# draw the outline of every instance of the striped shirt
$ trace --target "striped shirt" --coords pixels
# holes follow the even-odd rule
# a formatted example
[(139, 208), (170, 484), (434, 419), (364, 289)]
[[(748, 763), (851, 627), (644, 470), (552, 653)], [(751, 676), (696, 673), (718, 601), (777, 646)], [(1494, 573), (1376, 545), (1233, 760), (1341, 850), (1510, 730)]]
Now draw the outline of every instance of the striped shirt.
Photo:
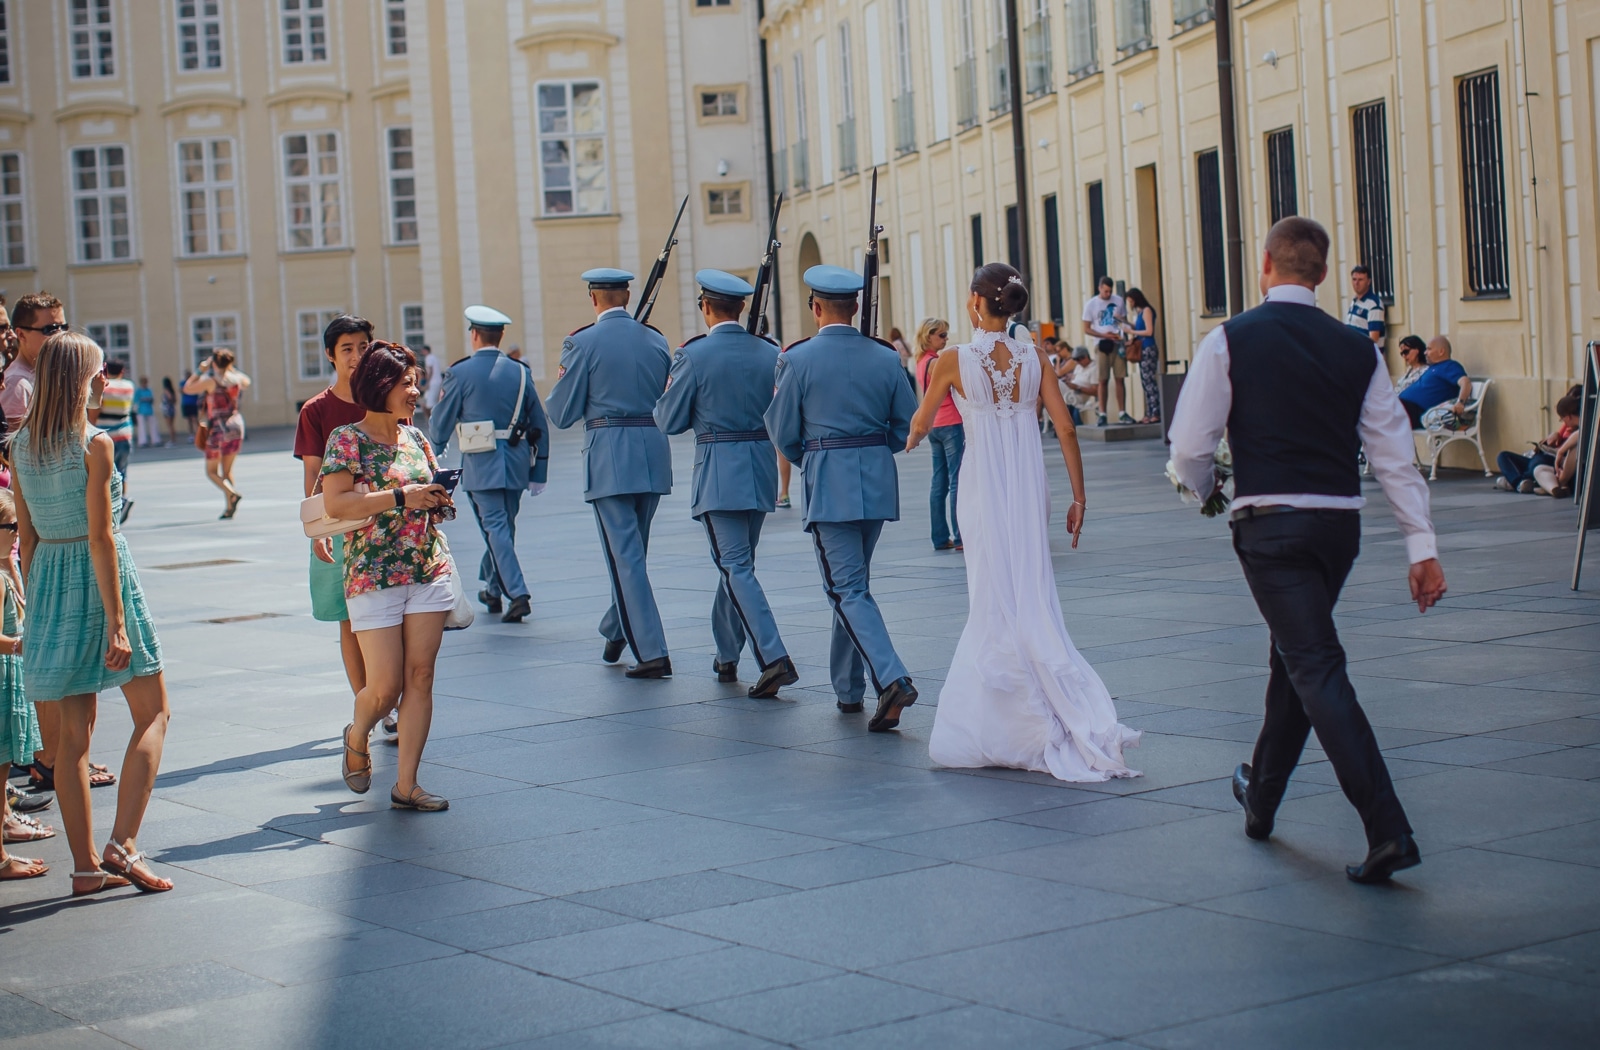
[(126, 378), (113, 378), (106, 381), (101, 401), (101, 411), (96, 425), (103, 429), (114, 442), (126, 442), (132, 440), (134, 430), (132, 416), (136, 393), (134, 384)]
[(1385, 332), (1384, 308), (1381, 301), (1369, 291), (1366, 295), (1353, 299), (1344, 320), (1345, 325), (1356, 329), (1369, 337), (1375, 333), (1381, 338)]

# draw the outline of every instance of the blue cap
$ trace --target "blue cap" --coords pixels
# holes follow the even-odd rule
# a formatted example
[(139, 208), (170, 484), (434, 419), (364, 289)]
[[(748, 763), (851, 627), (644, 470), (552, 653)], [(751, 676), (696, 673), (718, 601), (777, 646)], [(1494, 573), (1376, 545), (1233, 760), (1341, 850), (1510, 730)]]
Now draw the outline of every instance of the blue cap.
[(863, 276), (857, 272), (834, 265), (817, 265), (806, 270), (803, 277), (804, 283), (821, 299), (850, 300), (855, 298), (863, 288)]
[(635, 278), (634, 274), (624, 270), (608, 267), (602, 267), (585, 271), (580, 278), (587, 283), (591, 289), (625, 289)]
[(512, 319), (498, 310), (485, 305), (473, 305), (466, 308), (464, 315), (469, 324), (478, 327), (504, 327), (512, 324)]
[(695, 280), (705, 292), (713, 296), (728, 299), (741, 299), (751, 296), (755, 290), (750, 283), (735, 275), (717, 269), (702, 269), (695, 274)]

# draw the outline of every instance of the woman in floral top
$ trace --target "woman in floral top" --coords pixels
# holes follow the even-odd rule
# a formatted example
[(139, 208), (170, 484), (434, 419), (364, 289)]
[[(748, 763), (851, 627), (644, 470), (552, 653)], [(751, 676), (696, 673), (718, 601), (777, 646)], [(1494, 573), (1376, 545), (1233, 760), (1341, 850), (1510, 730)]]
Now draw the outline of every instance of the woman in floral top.
[(413, 417), (420, 394), (419, 371), (414, 355), (405, 347), (378, 340), (370, 345), (351, 378), (352, 395), (368, 411), (362, 422), (334, 429), (329, 437), (321, 473), (327, 514), (343, 520), (373, 519), (371, 523), (347, 535), (344, 550), (345, 593), (351, 623), (367, 669), (367, 684), (355, 697), (354, 720), (344, 730), (343, 778), (352, 791), (363, 794), (371, 787), (372, 765), (366, 742), (375, 725), (394, 709), (404, 691), (405, 702), (398, 712), (399, 754), (396, 785), (391, 792), (392, 807), (432, 812), (447, 809), (448, 800), (424, 791), (415, 780), (431, 722), (434, 669), (446, 618), (454, 603), (449, 564), (437, 523), (454, 513), (448, 492), (431, 481), (438, 464), (422, 432), (400, 421)]

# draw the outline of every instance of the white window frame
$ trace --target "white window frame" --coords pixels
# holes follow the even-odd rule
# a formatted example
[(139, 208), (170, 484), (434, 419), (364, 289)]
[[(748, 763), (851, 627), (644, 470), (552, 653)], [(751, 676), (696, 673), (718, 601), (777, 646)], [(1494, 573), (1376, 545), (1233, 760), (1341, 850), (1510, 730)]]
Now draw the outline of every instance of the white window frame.
[[(334, 373), (333, 365), (324, 351), (323, 332), (332, 320), (346, 312), (343, 308), (315, 308), (298, 310), (296, 314), (296, 370), (300, 382), (316, 382), (331, 379)], [(314, 364), (314, 369), (307, 366)]]
[(114, 78), (116, 74), (115, 47), (114, 0), (69, 0), (68, 13), (69, 44), (68, 73), (72, 80), (93, 80)]
[[(347, 211), (343, 197), (343, 170), (340, 135), (336, 129), (286, 133), (280, 139), (280, 159), (284, 190), (283, 199), (284, 244), (286, 251), (310, 251), (343, 248), (347, 242)], [(303, 173), (295, 173), (292, 166), (300, 152), (291, 152), (296, 140), (303, 140), (305, 168)], [(324, 160), (331, 157), (334, 170), (330, 173), (320, 169)], [(334, 206), (334, 222), (327, 220), (327, 206)], [(306, 236), (303, 243), (295, 243), (302, 230)], [(303, 200), (296, 200), (299, 190), (305, 191)], [(303, 210), (303, 222), (297, 214), (297, 210)]]
[(850, 23), (846, 21), (840, 21), (838, 29), (841, 113), (841, 120), (854, 120), (856, 115), (854, 93), (853, 56)]
[(27, 234), (28, 218), (26, 195), (27, 186), (24, 157), (20, 151), (11, 150), (0, 152), (0, 270), (28, 268)]
[[(190, 367), (196, 369), (217, 348), (226, 347), (233, 351), (237, 362), (243, 359), (241, 349), (238, 341), (239, 317), (238, 313), (221, 313), (217, 314), (195, 314), (189, 316), (189, 328), (191, 355)], [(202, 325), (209, 330), (206, 337), (202, 338)]]
[(117, 320), (89, 322), (84, 325), (84, 332), (101, 347), (107, 360), (122, 360), (127, 370), (126, 377), (134, 383), (134, 359), (132, 337), (133, 325), (131, 320)]
[(775, 151), (786, 151), (788, 147), (788, 128), (782, 65), (775, 61), (772, 65), (772, 111), (776, 115), (773, 123), (774, 139)]
[(279, 0), (279, 25), (283, 65), (303, 65), (326, 64), (329, 60), (329, 5), (326, 0)]
[[(175, 0), (175, 24), (178, 68), (182, 72), (203, 72), (224, 70), (221, 0)], [(186, 53), (186, 45), (192, 43), (194, 49), (193, 55)]]
[[(130, 148), (123, 144), (108, 144), (97, 146), (80, 146), (69, 149), (68, 165), (72, 202), (71, 218), (76, 262), (80, 264), (130, 261), (136, 257), (133, 225)], [(79, 163), (84, 154), (94, 157), (94, 186), (86, 189), (79, 186), (80, 175), (84, 172)], [(115, 210), (119, 202), (124, 230), (120, 239), (115, 232)], [(96, 222), (98, 231), (92, 238), (85, 232), (87, 222)], [(117, 174), (122, 178), (121, 186), (107, 186)], [(112, 162), (112, 151), (119, 151), (120, 165)], [(113, 221), (108, 225), (107, 214), (113, 214)], [(93, 205), (93, 215), (89, 215), (88, 205)]]
[[(541, 80), (534, 85), (535, 114), (539, 154), (540, 180), (540, 214), (546, 217), (558, 217), (608, 214), (610, 209), (609, 151), (607, 141), (607, 100), (604, 82), (594, 77), (568, 80)], [(577, 152), (581, 144), (599, 143), (599, 168), (603, 183), (598, 203), (589, 207), (579, 207), (585, 191), (579, 185)], [(575, 129), (573, 101), (578, 87), (591, 87), (597, 92), (598, 126), (580, 132)], [(545, 130), (547, 109), (541, 101), (546, 90), (559, 87), (564, 93), (565, 129)], [(546, 156), (547, 146), (566, 142), (566, 186), (551, 186), (545, 181), (552, 170), (558, 170), (558, 165), (549, 163)], [(551, 194), (569, 194), (569, 207), (564, 210), (550, 207)]]
[(907, 0), (895, 0), (894, 6), (897, 95), (902, 96), (914, 90), (909, 5)]
[(11, 13), (9, 0), (0, 0), (0, 85), (9, 85), (15, 82), (14, 64), (11, 48)]
[(405, 57), (408, 53), (408, 40), (406, 14), (406, 0), (384, 0), (383, 11), (384, 54), (389, 58)]
[[(746, 183), (706, 186), (706, 207), (708, 218), (713, 221), (726, 220), (743, 220), (748, 218), (746, 195)], [(716, 210), (716, 199), (720, 195), (723, 211)], [(737, 210), (727, 210), (730, 203), (737, 205)]]
[(400, 325), (403, 344), (421, 356), (421, 347), (426, 343), (425, 308), (423, 303), (404, 303), (399, 305)]
[[(698, 89), (699, 101), (699, 117), (703, 120), (726, 120), (743, 116), (739, 90), (735, 87), (731, 88), (718, 86)], [(714, 111), (706, 112), (706, 96), (715, 97)], [(732, 98), (732, 110), (724, 110), (724, 102)]]
[[(178, 140), (175, 146), (178, 201), (179, 253), (186, 257), (233, 254), (242, 251), (239, 239), (238, 144), (230, 136)], [(195, 182), (187, 179), (189, 161), (185, 156), (186, 147), (200, 148), (201, 178)], [(219, 177), (218, 146), (227, 147), (227, 177)], [(198, 234), (205, 242), (196, 249), (191, 243), (198, 233), (190, 224), (194, 215), (200, 215), (203, 225)], [(199, 195), (199, 209), (191, 208), (190, 195)]]
[[(396, 125), (384, 129), (385, 159), (389, 204), (389, 243), (396, 245), (413, 245), (419, 242), (414, 137), (411, 125)], [(402, 147), (395, 145), (394, 136), (400, 132), (406, 133), (406, 144)], [(396, 165), (397, 156), (403, 152), (408, 162), (403, 168)]]
[(803, 53), (797, 51), (793, 56), (793, 76), (795, 103), (795, 112), (797, 124), (797, 144), (809, 142), (808, 127), (808, 102), (806, 92), (805, 66)]

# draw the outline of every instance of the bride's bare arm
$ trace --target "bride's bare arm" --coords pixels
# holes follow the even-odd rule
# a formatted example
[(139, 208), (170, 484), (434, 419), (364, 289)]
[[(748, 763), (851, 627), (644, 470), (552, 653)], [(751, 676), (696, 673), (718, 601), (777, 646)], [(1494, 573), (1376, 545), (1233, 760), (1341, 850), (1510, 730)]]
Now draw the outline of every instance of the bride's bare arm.
[(929, 374), (929, 381), (920, 406), (913, 417), (906, 445), (907, 452), (913, 449), (927, 436), (940, 406), (953, 387), (960, 394), (959, 363), (955, 347), (941, 352)]
[(1082, 530), (1086, 499), (1081, 452), (1069, 411), (1062, 396), (1059, 384), (1048, 379), (1053, 373), (1045, 353), (1041, 348), (1038, 352), (1041, 368), (1040, 394), (1044, 409), (1049, 415), (1056, 432), (1073, 491), (1073, 502), (1068, 511), (1067, 524), (1075, 548)]

